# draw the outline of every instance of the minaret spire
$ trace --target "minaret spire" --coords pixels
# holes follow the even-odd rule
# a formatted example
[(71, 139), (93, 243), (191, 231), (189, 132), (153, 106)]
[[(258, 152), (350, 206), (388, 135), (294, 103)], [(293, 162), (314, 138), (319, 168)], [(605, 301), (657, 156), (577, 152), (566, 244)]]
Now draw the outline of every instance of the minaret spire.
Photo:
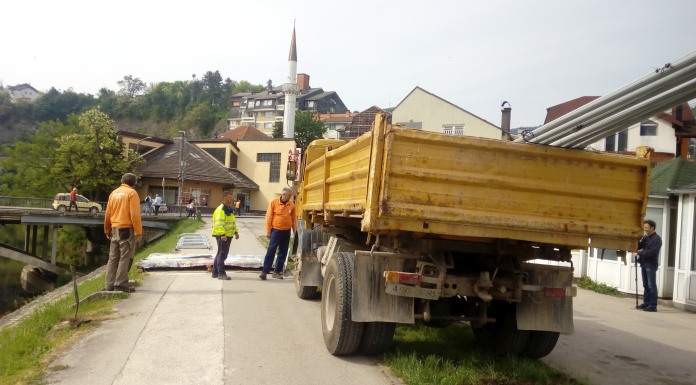
[(295, 24), (293, 21), (293, 30), (289, 55), (289, 68), (287, 81), (282, 88), (285, 95), (284, 117), (283, 120), (285, 138), (294, 138), (295, 108), (296, 110), (296, 99), (299, 92), (299, 88), (297, 84), (297, 60), (296, 39)]

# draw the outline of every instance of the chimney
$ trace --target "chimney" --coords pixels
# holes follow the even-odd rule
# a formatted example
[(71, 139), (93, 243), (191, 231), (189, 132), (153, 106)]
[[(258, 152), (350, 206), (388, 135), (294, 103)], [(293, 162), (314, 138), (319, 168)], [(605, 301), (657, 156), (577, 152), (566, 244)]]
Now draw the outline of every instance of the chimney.
[(310, 88), (309, 84), (310, 76), (306, 74), (300, 73), (298, 74), (297, 75), (297, 82), (300, 92), (303, 92)]
[(502, 118), (501, 119), (501, 127), (502, 133), (501, 140), (512, 140), (512, 137), (510, 133), (511, 117), (511, 105), (505, 100), (501, 105)]

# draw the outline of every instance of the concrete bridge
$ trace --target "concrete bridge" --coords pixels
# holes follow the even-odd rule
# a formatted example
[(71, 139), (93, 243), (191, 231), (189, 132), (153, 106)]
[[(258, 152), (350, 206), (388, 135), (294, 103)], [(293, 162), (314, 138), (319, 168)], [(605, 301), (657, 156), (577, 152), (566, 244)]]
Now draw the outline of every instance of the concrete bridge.
[[(19, 249), (6, 244), (0, 243), (0, 256), (36, 266), (43, 269), (59, 274), (70, 274), (69, 270), (58, 265), (56, 261), (58, 229), (63, 226), (78, 226), (84, 228), (90, 242), (98, 244), (104, 244), (108, 241), (103, 233), (104, 217), (104, 212), (95, 214), (84, 212), (61, 213), (44, 207), (23, 207), (1, 206), (7, 203), (0, 196), (0, 225), (21, 225), (26, 226), (23, 248)], [(181, 213), (177, 212), (164, 215), (154, 216), (143, 215), (143, 238), (147, 243), (165, 234), (168, 229), (182, 218)], [(42, 255), (37, 255), (37, 246), (41, 242), (42, 247)], [(35, 198), (13, 198), (13, 200), (20, 199), (37, 199)], [(37, 202), (31, 202), (39, 206)]]

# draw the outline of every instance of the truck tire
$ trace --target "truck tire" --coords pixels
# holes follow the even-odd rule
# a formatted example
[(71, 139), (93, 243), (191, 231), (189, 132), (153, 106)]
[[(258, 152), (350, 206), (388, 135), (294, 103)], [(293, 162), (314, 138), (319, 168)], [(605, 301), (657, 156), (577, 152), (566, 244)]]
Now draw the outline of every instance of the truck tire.
[(301, 272), (297, 271), (295, 275), (295, 285), (296, 295), (301, 299), (314, 299), (317, 295), (318, 290), (317, 286), (303, 286), (300, 281), (300, 276)]
[(352, 280), (354, 268), (353, 262), (354, 258), (353, 254), (346, 252), (340, 252), (333, 255), (327, 267), (322, 288), (321, 314), (322, 330), (326, 347), (333, 356), (350, 355), (356, 352), (360, 344), (363, 331), (363, 323), (352, 321), (351, 309), (352, 287)]
[(358, 351), (364, 355), (376, 355), (381, 354), (388, 350), (392, 345), (396, 324), (389, 322), (366, 322), (364, 325), (362, 337)]
[(531, 358), (541, 358), (546, 356), (552, 352), (556, 345), (560, 334), (559, 332), (545, 331), (531, 331), (527, 344), (522, 354)]
[(518, 355), (522, 353), (526, 347), (529, 340), (530, 332), (517, 329), (515, 305), (504, 305), (497, 308), (491, 308), (489, 314), (496, 318), (496, 322), (488, 323), (482, 327), (478, 327), (472, 328), (475, 339), (477, 343), (484, 348), (501, 355)]

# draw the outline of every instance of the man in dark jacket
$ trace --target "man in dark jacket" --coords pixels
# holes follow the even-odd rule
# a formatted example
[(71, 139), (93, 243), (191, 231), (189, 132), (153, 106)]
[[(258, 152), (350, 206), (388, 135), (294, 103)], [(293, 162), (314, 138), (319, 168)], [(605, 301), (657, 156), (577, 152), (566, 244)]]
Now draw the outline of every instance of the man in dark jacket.
[(655, 232), (656, 228), (656, 223), (652, 220), (644, 220), (643, 226), (645, 234), (639, 242), (638, 258), (637, 260), (641, 266), (642, 279), (644, 290), (643, 304), (639, 306), (640, 310), (650, 312), (657, 312), (657, 296), (658, 292), (656, 282), (656, 274), (658, 266), (659, 255), (662, 244), (661, 237)]

